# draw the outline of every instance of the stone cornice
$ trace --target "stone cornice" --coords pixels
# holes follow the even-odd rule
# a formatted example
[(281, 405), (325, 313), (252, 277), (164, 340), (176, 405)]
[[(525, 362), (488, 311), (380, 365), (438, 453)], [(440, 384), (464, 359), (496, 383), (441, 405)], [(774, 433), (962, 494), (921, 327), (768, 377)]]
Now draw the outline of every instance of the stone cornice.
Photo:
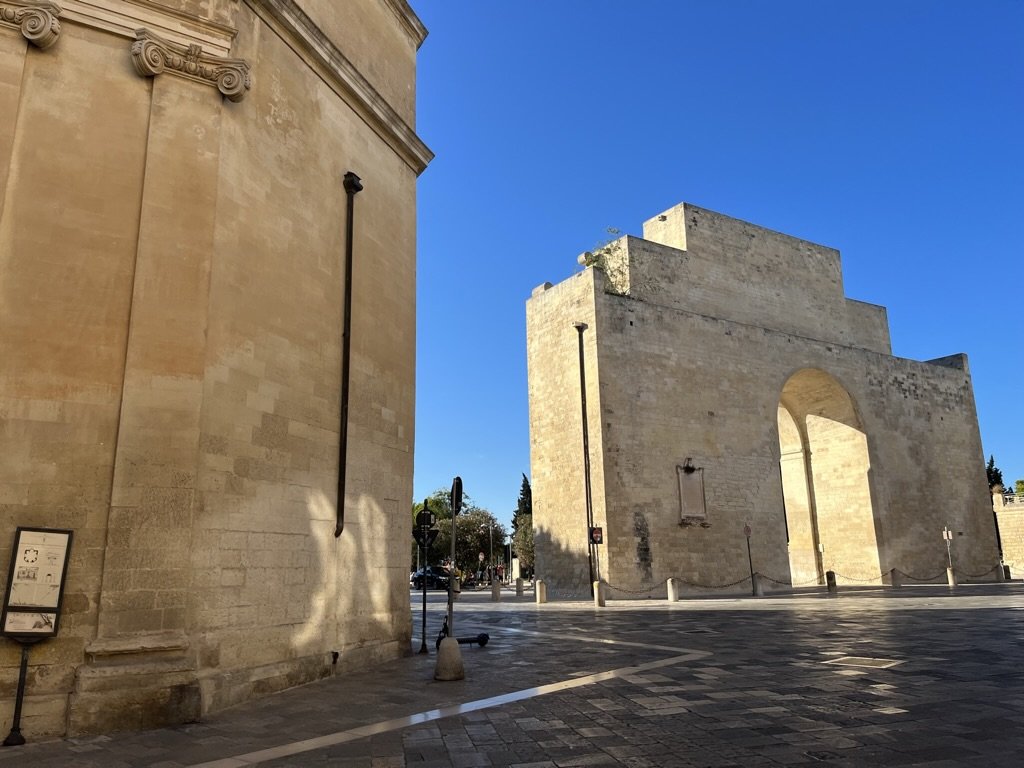
[(418, 50), (428, 35), (428, 30), (410, 6), (407, 0), (382, 0), (391, 9), (407, 33), (414, 42)]
[(184, 45), (196, 44), (211, 55), (228, 55), (237, 32), (233, 27), (178, 10), (152, 0), (61, 0), (63, 11), (61, 18), (67, 22), (96, 29), (129, 39), (134, 39), (136, 30), (145, 28), (167, 40)]
[(19, 28), (22, 34), (30, 43), (43, 50), (47, 49), (57, 41), (61, 28), (59, 17), (63, 11), (60, 6), (47, 0), (0, 0), (0, 26)]
[[(433, 157), (433, 153), (385, 100), (303, 11), (291, 0), (244, 0), (259, 18), (271, 29), (336, 93), (355, 111), (366, 124), (392, 148), (415, 173), (421, 173)], [(404, 0), (393, 0), (400, 3)]]
[(183, 45), (165, 40), (145, 29), (138, 29), (136, 33), (136, 39), (131, 48), (132, 63), (140, 76), (156, 76), (166, 71), (204, 84), (215, 86), (230, 101), (237, 102), (243, 99), (251, 85), (248, 63), (244, 60), (215, 56), (203, 52), (200, 46), (195, 44)]

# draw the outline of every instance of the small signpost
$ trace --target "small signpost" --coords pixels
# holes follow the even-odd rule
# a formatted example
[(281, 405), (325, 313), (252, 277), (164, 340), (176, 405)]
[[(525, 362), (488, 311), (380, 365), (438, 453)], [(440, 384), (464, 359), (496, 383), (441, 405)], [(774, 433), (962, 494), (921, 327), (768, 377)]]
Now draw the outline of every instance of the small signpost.
[(25, 740), (20, 731), (20, 719), (26, 683), (29, 646), (56, 635), (59, 629), (69, 556), (73, 535), (71, 530), (18, 527), (15, 531), (9, 575), (0, 621), (0, 633), (21, 644), (20, 671), (11, 731), (3, 742), (3, 746), (16, 746), (24, 744)]
[(746, 540), (748, 555), (748, 563), (752, 588), (752, 596), (758, 596), (757, 584), (752, 563), (751, 542), (752, 529), (749, 523), (745, 523), (743, 530)]
[(448, 601), (448, 626), (450, 635), (454, 637), (453, 607), (456, 591), (459, 587), (456, 578), (456, 518), (461, 510), (463, 501), (463, 486), (461, 477), (457, 476), (453, 479), (450, 497), (450, 504), (452, 515), (451, 548)]
[(429, 509), (428, 501), (424, 500), (423, 510), (417, 514), (416, 523), (413, 532), (414, 538), (422, 550), (423, 556), (422, 585), (422, 638), (419, 653), (423, 654), (428, 653), (426, 638), (427, 590), (428, 553), (430, 547), (436, 539), (438, 531), (434, 526), (435, 516)]

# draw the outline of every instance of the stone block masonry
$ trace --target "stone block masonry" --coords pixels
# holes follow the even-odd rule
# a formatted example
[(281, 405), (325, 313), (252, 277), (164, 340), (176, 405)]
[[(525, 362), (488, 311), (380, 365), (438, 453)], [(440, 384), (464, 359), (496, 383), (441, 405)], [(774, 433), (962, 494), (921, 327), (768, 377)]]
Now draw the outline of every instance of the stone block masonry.
[[(0, 452), (0, 572), (5, 579), (11, 536), (18, 524), (75, 530), (61, 634), (34, 649), (24, 717), (26, 737), (89, 733), (183, 722), (258, 695), (406, 652), (410, 634), (407, 573), (414, 437), (415, 182), (433, 155), (414, 133), (415, 56), (427, 32), (404, 0), (353, 0), (343, 3), (230, 0), (56, 4), (21, 0), (13, 5), (53, 15), (54, 41), (29, 40), (0, 0)], [(343, 177), (350, 170), (364, 179), (353, 217), (352, 330), (346, 497), (337, 499), (346, 213)], [(0, 726), (10, 723), (20, 649), (0, 638)], [(339, 501), (346, 509), (344, 532), (334, 538)]]
[[(683, 203), (644, 223), (644, 239), (626, 236), (581, 259), (591, 266), (557, 286), (540, 286), (527, 303), (531, 454), (538, 573), (553, 594), (587, 594), (587, 557), (577, 335), (572, 322), (586, 322), (585, 359), (595, 525), (605, 527), (605, 544), (596, 548), (601, 575), (612, 585), (611, 596), (641, 592), (664, 597), (667, 578), (678, 578), (690, 592), (718, 588), (749, 590), (745, 526), (749, 524), (752, 567), (769, 578), (768, 588), (823, 583), (825, 570), (836, 571), (839, 583), (881, 583), (889, 569), (898, 568), (911, 580), (945, 581), (944, 526), (956, 531), (954, 565), (965, 578), (994, 578), (997, 554), (969, 369), (963, 354), (925, 363), (892, 357), (884, 309), (844, 297), (839, 252)], [(686, 518), (681, 507), (681, 475), (687, 465), (702, 472), (705, 518)]]

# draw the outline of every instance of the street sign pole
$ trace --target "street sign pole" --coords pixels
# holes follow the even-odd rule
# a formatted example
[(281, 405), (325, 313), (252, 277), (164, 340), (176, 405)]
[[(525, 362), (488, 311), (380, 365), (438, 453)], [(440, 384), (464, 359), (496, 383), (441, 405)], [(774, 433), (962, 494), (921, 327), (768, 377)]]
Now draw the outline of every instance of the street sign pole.
[(453, 480), (450, 499), (450, 503), (452, 514), (451, 545), (451, 553), (448, 598), (448, 622), (449, 636), (454, 638), (453, 610), (456, 569), (456, 518), (461, 509), (463, 497), (462, 481), (460, 476), (456, 476)]
[(748, 563), (752, 588), (752, 595), (756, 597), (757, 595), (757, 585), (752, 564), (751, 539), (752, 530), (749, 524), (745, 524), (743, 529), (746, 540), (748, 555)]
[(420, 654), (428, 653), (426, 638), (427, 598), (427, 571), (429, 563), (428, 556), (428, 548), (432, 540), (429, 534), (434, 521), (427, 502), (425, 499), (422, 511), (417, 516), (417, 540), (423, 551), (422, 590), (422, 632)]

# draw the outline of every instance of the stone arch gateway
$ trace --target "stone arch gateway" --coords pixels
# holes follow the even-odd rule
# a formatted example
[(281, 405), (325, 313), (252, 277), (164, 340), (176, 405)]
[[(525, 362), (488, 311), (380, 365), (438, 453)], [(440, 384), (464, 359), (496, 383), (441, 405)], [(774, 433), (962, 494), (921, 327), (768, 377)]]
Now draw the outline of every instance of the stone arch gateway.
[(838, 251), (682, 203), (644, 223), (642, 237), (625, 236), (580, 259), (585, 269), (559, 284), (539, 286), (526, 303), (531, 456), (537, 572), (553, 595), (589, 595), (580, 365), (585, 367), (592, 523), (605, 529), (594, 567), (610, 584), (610, 597), (665, 596), (667, 578), (682, 579), (685, 590), (722, 593), (750, 590), (745, 527), (750, 529), (750, 563), (775, 589), (821, 581), (824, 570), (835, 570), (841, 583), (880, 583), (893, 567), (920, 581), (945, 581), (944, 526), (956, 532), (952, 556), (960, 578), (995, 579), (998, 555), (970, 374), (965, 354), (923, 362), (893, 356), (885, 308), (845, 297)]
[(824, 571), (831, 570), (852, 579), (871, 580), (881, 572), (878, 550), (878, 528), (871, 499), (869, 443), (849, 393), (841, 384), (828, 374), (820, 370), (802, 369), (788, 379), (780, 397), (779, 409), (780, 465), (785, 506), (790, 571), (794, 584), (824, 583)]

